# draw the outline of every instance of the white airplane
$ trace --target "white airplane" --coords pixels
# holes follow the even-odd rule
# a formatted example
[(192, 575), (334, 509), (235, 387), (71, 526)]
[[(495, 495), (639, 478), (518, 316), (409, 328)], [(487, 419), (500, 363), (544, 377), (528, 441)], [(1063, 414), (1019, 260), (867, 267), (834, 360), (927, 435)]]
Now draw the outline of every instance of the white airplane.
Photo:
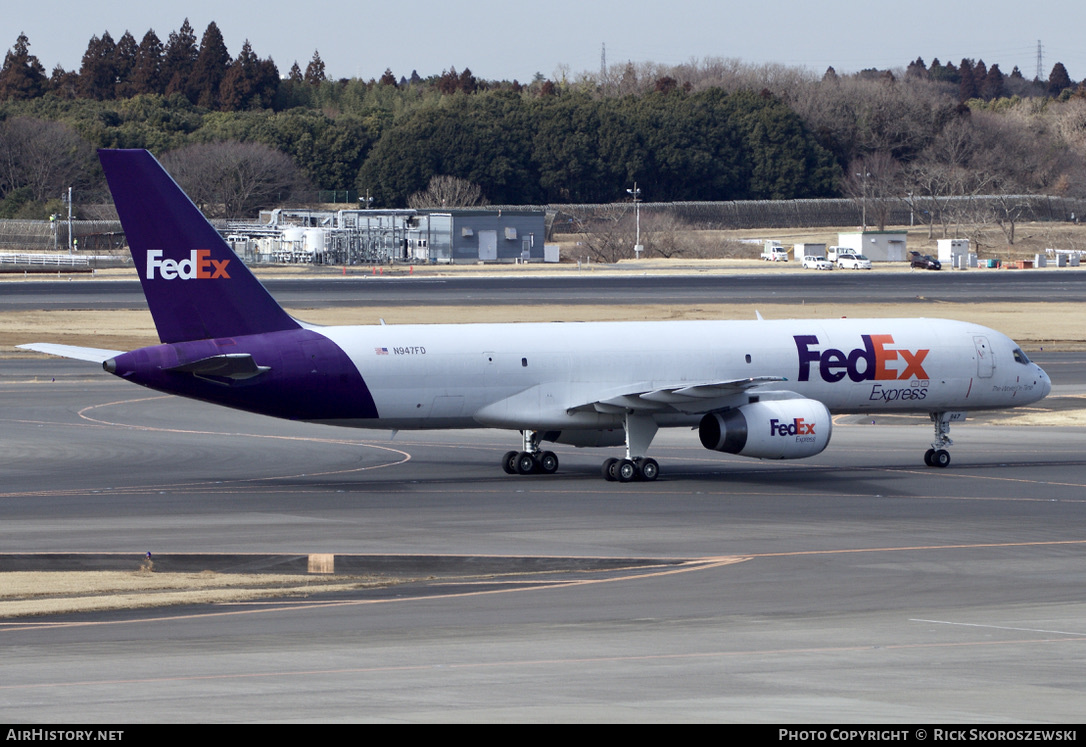
[(559, 458), (542, 446), (548, 442), (585, 446), (625, 446), (624, 459), (607, 458), (601, 470), (606, 480), (656, 480), (660, 465), (646, 454), (659, 427), (696, 427), (706, 449), (764, 459), (804, 458), (822, 452), (831, 440), (831, 413), (929, 413), (936, 435), (924, 458), (928, 466), (947, 467), (950, 423), (963, 420), (968, 411), (1008, 408), (1036, 402), (1050, 393), (1050, 379), (1008, 336), (976, 324), (936, 319), (859, 319), (510, 324), (458, 324), (321, 327), (292, 319), (271, 297), (154, 158), (146, 151), (102, 150), (100, 156), (162, 344), (127, 352), (37, 343), (23, 348), (102, 363), (107, 372), (156, 390), (282, 418), (360, 428), (401, 429), (500, 428), (521, 431), (522, 445), (504, 455), (501, 465), (508, 474), (555, 473)]

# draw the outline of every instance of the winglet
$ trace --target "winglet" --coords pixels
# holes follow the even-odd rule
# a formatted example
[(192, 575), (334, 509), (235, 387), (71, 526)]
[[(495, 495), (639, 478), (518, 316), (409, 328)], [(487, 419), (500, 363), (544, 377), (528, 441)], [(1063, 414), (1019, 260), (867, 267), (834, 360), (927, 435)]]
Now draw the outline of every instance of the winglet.
[(264, 333), (299, 328), (298, 324), (277, 304), (155, 158), (146, 150), (99, 150), (99, 155), (161, 342), (170, 343)]

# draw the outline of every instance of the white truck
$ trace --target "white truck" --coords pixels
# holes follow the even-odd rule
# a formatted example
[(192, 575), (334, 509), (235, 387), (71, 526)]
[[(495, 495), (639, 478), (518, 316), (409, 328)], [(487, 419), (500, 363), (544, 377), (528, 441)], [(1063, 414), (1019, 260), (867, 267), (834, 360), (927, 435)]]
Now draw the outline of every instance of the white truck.
[(788, 252), (779, 242), (773, 241), (766, 241), (761, 255), (761, 259), (767, 261), (779, 261), (788, 262)]

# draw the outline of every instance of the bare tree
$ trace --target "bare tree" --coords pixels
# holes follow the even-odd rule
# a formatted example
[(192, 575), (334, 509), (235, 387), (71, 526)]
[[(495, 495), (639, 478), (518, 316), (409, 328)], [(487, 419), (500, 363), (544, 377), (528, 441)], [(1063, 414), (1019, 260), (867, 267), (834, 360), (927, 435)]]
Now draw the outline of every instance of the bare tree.
[(986, 180), (970, 168), (976, 153), (981, 146), (974, 127), (968, 116), (951, 121), (904, 171), (904, 186), (911, 209), (928, 227), (928, 238), (933, 238), (934, 223), (937, 219), (942, 227), (942, 237), (947, 238), (951, 222), (959, 224), (963, 217), (962, 211), (953, 209), (951, 205), (961, 205), (962, 201), (953, 198), (973, 195), (983, 188)]
[(189, 195), (197, 206), (210, 217), (236, 218), (253, 215), (259, 208), (294, 201), (307, 186), (301, 172), (286, 154), (259, 143), (222, 142), (218, 143), (190, 145), (163, 155), (162, 163)]
[(867, 226), (873, 219), (879, 230), (884, 230), (891, 209), (896, 202), (900, 201), (902, 192), (902, 170), (900, 164), (886, 152), (879, 152), (856, 159), (851, 163), (845, 183), (846, 193), (862, 206)]
[(565, 210), (571, 217), (581, 238), (580, 246), (587, 250), (587, 256), (598, 261), (609, 263), (634, 257), (633, 249), (636, 231), (634, 211), (631, 203), (619, 203), (610, 205), (586, 206), (569, 206)]
[(415, 193), (408, 197), (408, 206), (414, 209), (439, 208), (453, 208), (479, 206), (488, 204), (487, 200), (483, 197), (481, 189), (478, 185), (458, 177), (442, 175), (432, 177), (426, 189)]
[(66, 124), (27, 117), (14, 117), (0, 123), (0, 197), (15, 189), (29, 188), (31, 199), (41, 202), (59, 198), (68, 187), (82, 189), (89, 185), (94, 165), (93, 148)]
[(1069, 148), (1058, 146), (1058, 141), (1043, 118), (1013, 113), (1009, 115), (977, 111), (972, 118), (980, 141), (986, 144), (985, 148), (977, 150), (970, 166), (987, 182), (988, 191), (992, 197), (993, 219), (1003, 232), (1008, 244), (1014, 244), (1016, 225), (1029, 210), (1028, 195), (1058, 192), (1065, 188), (1079, 160)]

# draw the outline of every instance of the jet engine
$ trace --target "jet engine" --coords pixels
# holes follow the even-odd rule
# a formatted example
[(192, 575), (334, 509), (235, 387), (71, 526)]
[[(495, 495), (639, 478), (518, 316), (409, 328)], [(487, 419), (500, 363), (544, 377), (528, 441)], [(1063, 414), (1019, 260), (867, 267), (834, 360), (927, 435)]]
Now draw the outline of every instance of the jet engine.
[(796, 398), (751, 403), (737, 408), (705, 414), (700, 423), (699, 434), (702, 443), (707, 449), (751, 457), (770, 459), (788, 459), (809, 457), (822, 452), (828, 445), (832, 429), (832, 423), (829, 411), (822, 403), (811, 399)]

